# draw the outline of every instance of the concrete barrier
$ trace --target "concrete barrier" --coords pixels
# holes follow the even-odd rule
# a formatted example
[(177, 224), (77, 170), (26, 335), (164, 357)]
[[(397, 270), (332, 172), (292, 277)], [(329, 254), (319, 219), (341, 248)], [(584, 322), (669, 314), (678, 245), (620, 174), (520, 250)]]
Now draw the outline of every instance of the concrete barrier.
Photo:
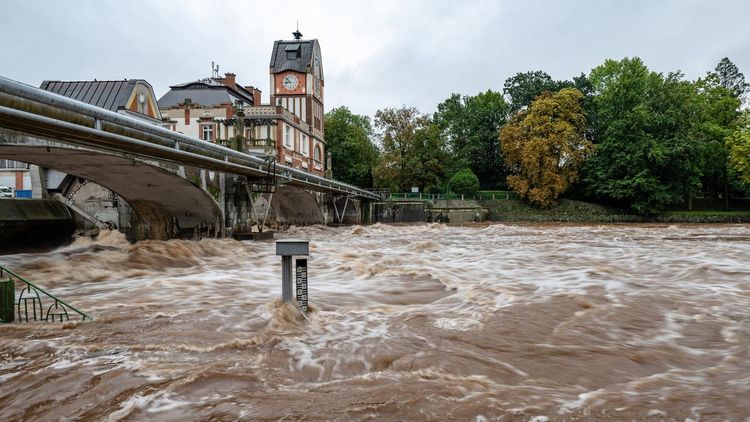
[(12, 247), (39, 244), (60, 244), (70, 239), (75, 229), (73, 217), (70, 211), (65, 205), (53, 200), (39, 199), (0, 199), (0, 254), (9, 252)]

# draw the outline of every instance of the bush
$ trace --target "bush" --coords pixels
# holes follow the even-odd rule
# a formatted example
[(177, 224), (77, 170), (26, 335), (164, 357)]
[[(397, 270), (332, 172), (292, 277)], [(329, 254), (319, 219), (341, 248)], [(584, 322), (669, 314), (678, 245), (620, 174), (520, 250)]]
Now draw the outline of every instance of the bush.
[(456, 173), (448, 182), (448, 187), (453, 193), (471, 196), (479, 189), (480, 185), (478, 177), (469, 169), (467, 168)]

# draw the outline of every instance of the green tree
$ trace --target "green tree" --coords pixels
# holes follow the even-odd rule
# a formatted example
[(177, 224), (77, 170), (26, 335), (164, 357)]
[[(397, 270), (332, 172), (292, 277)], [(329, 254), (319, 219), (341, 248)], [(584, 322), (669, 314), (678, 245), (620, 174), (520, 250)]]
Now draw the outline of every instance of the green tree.
[(332, 155), (332, 166), (334, 179), (362, 187), (373, 187), (372, 171), (377, 161), (378, 155), (377, 147), (372, 143), (373, 131), (369, 117), (352, 113), (347, 107), (343, 106), (334, 109), (325, 114), (325, 121), (327, 149)]
[(451, 156), (449, 173), (454, 173), (459, 170), (468, 167), (478, 176), (482, 186), (493, 188), (504, 185), (505, 177), (503, 158), (498, 144), (497, 131), (505, 124), (508, 106), (503, 97), (500, 93), (489, 90), (474, 96), (461, 96), (455, 93), (438, 106), (433, 118), (450, 150)]
[(460, 194), (472, 196), (479, 189), (480, 185), (478, 177), (473, 173), (471, 169), (467, 168), (455, 173), (450, 179), (448, 183), (448, 187), (452, 192)]
[(741, 183), (746, 185), (750, 185), (750, 111), (745, 111), (739, 120), (737, 125), (732, 134), (727, 137), (726, 143), (729, 153), (729, 162)]
[(722, 192), (725, 208), (729, 208), (730, 187), (733, 183), (732, 177), (736, 174), (730, 169), (730, 154), (726, 141), (729, 135), (733, 133), (737, 125), (740, 115), (740, 107), (750, 85), (746, 83), (744, 75), (738, 69), (728, 58), (724, 58), (717, 65), (714, 71), (708, 73), (705, 78), (699, 79), (696, 83), (702, 98), (702, 118), (703, 132), (705, 136), (705, 161), (703, 182), (704, 186), (704, 194), (711, 198), (719, 197), (718, 192)]
[(725, 202), (725, 207), (729, 207), (729, 152), (725, 143), (726, 139), (735, 129), (739, 116), (740, 99), (732, 93), (731, 89), (726, 87), (718, 73), (710, 72), (706, 77), (698, 80), (695, 84), (699, 95), (700, 105), (700, 114), (695, 122), (698, 129), (698, 133), (703, 145), (704, 157), (702, 183), (702, 194), (711, 198), (719, 197), (718, 192), (722, 192)]
[(508, 185), (523, 198), (538, 206), (547, 207), (554, 205), (560, 195), (566, 191), (578, 178), (578, 170), (591, 149), (591, 143), (585, 139), (586, 119), (582, 105), (584, 97), (581, 92), (573, 88), (565, 88), (556, 93), (547, 92), (536, 98), (529, 108), (513, 116), (512, 120), (500, 130), (500, 142), (508, 165), (512, 173), (508, 178)]
[(550, 75), (542, 71), (531, 71), (523, 73), (519, 73), (507, 79), (504, 84), (504, 94), (508, 99), (510, 113), (515, 114), (532, 103), (536, 97), (545, 92), (556, 92), (563, 88), (573, 86), (572, 82), (553, 80)]
[(743, 102), (745, 94), (750, 90), (750, 84), (747, 83), (744, 76), (734, 64), (726, 56), (717, 65), (714, 71), (714, 73), (718, 78), (720, 86), (728, 90), (733, 96)]
[(587, 160), (585, 180), (589, 193), (596, 197), (629, 206), (637, 212), (646, 214), (655, 212), (682, 201), (699, 190), (703, 153), (703, 149), (695, 125), (701, 111), (694, 83), (682, 80), (681, 73), (671, 73), (666, 76), (650, 71), (639, 58), (626, 58), (619, 61), (609, 60), (592, 71), (589, 78), (595, 92), (594, 103), (596, 110), (595, 130), (598, 140), (595, 154)]
[(376, 186), (402, 192), (407, 191), (412, 187), (418, 187), (424, 192), (437, 191), (444, 182), (445, 164), (448, 160), (445, 145), (440, 136), (439, 130), (428, 116), (421, 114), (415, 107), (403, 107), (398, 109), (388, 108), (376, 111), (375, 126), (379, 130), (382, 152), (378, 163), (373, 171)]

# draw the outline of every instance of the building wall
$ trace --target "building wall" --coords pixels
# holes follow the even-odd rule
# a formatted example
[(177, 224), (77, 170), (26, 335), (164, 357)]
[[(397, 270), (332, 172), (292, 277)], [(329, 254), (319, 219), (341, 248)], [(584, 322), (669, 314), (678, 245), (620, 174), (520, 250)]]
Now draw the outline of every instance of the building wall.
[[(276, 144), (277, 162), (318, 175), (324, 176), (325, 146), (322, 140), (314, 136), (310, 128), (300, 115), (305, 114), (302, 109), (297, 110), (295, 104), (295, 109), (299, 115), (284, 107), (275, 107), (274, 116), (284, 116), (283, 118), (273, 117), (274, 124), (262, 125), (246, 129), (245, 136), (256, 139), (273, 139)], [(229, 107), (201, 107), (191, 108), (188, 116), (183, 107), (166, 109), (162, 109), (162, 116), (168, 119), (170, 123), (165, 123), (170, 129), (198, 139), (203, 139), (201, 125), (211, 124), (214, 128), (213, 143), (218, 139), (226, 140), (234, 136), (234, 126), (222, 123), (222, 120), (230, 118), (233, 110)], [(318, 161), (314, 159), (316, 146), (320, 152)], [(252, 115), (251, 110), (247, 110), (246, 115)], [(291, 100), (291, 98), (280, 98), (279, 100)], [(301, 98), (297, 102), (301, 106)], [(287, 103), (295, 103), (295, 101), (288, 101)]]
[(28, 170), (20, 170), (0, 169), (0, 186), (4, 186), (9, 187), (15, 190), (32, 190), (30, 174)]
[(183, 106), (182, 108), (172, 108), (162, 110), (162, 118), (167, 117), (173, 123), (169, 123), (169, 129), (203, 140), (202, 125), (213, 125), (213, 141), (220, 139), (227, 139), (234, 136), (234, 128), (230, 125), (225, 125), (221, 121), (231, 117), (233, 111), (231, 107), (227, 106), (204, 108), (202, 107), (190, 108), (187, 114)]

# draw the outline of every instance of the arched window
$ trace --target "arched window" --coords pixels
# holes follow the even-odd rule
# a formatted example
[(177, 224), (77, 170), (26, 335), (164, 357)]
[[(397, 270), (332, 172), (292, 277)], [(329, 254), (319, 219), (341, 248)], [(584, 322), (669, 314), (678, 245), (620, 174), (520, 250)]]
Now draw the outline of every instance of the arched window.
[(319, 145), (316, 145), (314, 149), (314, 160), (319, 161), (323, 160), (322, 159), (322, 153)]

